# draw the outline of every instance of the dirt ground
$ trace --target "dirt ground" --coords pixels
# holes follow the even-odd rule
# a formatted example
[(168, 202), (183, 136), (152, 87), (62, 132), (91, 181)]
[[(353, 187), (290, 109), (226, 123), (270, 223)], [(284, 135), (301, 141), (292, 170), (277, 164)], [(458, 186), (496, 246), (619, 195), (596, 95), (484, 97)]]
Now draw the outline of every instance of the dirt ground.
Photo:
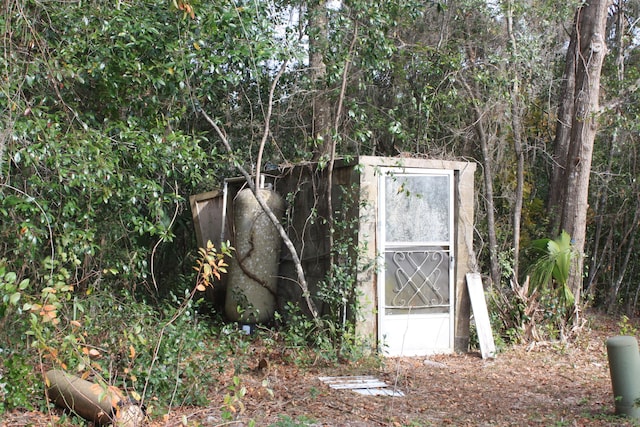
[[(618, 333), (615, 318), (593, 317), (580, 338), (569, 345), (549, 343), (512, 347), (500, 352), (495, 359), (483, 360), (478, 353), (443, 355), (433, 357), (386, 359), (383, 366), (342, 365), (330, 368), (299, 368), (294, 364), (285, 364), (269, 355), (259, 359), (248, 373), (241, 375), (240, 387), (246, 387), (246, 394), (237, 400), (224, 401), (224, 394), (231, 395), (232, 375), (223, 378), (219, 389), (211, 391), (209, 407), (177, 409), (164, 418), (150, 420), (149, 427), (174, 426), (247, 426), (251, 425), (262, 426), (425, 426), (639, 426), (638, 422), (616, 416), (608, 365), (605, 340)], [(403, 392), (404, 397), (364, 396), (350, 390), (334, 390), (320, 381), (318, 377), (370, 374)], [(62, 425), (55, 414), (16, 413), (5, 416), (2, 426), (29, 426)], [(233, 407), (236, 419), (230, 421), (221, 414), (223, 410)]]

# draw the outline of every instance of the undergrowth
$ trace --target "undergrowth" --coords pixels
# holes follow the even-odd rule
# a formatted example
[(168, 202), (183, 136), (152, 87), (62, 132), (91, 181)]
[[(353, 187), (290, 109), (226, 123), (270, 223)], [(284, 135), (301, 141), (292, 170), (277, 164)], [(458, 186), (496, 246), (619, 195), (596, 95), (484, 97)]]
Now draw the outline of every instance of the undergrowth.
[(211, 369), (224, 369), (231, 353), (236, 361), (243, 358), (244, 338), (239, 332), (222, 328), (198, 311), (202, 302), (201, 293), (225, 271), (224, 257), (231, 250), (224, 246), (219, 254), (213, 246), (201, 250), (194, 278), (196, 284), (185, 288), (184, 295), (175, 295), (161, 303), (150, 304), (125, 291), (118, 294), (95, 290), (80, 296), (71, 284), (69, 272), (52, 261), (50, 278), (44, 285), (34, 286), (26, 280), (20, 281), (17, 274), (8, 271), (5, 264), (0, 263), (0, 352), (2, 359), (0, 366), (0, 414), (13, 409), (46, 410), (48, 405), (45, 398), (43, 374), (52, 369), (59, 369), (81, 378), (115, 386), (144, 403), (150, 415), (161, 414), (176, 406), (206, 404), (208, 391), (216, 381)]
[[(283, 362), (301, 366), (324, 365), (350, 361), (379, 366), (379, 357), (367, 353), (371, 346), (357, 337), (352, 323), (336, 323), (330, 317), (315, 323), (303, 314), (295, 304), (289, 304), (284, 311), (287, 320), (277, 328), (261, 328), (249, 335), (236, 325), (227, 323), (204, 302), (203, 294), (225, 271), (224, 258), (212, 247), (201, 251), (195, 266), (195, 276), (185, 279), (183, 295), (171, 294), (169, 298), (151, 303), (128, 291), (117, 293), (95, 290), (79, 295), (76, 289), (68, 284), (71, 280), (69, 273), (57, 263), (50, 263), (53, 272), (47, 286), (36, 286), (19, 280), (18, 275), (6, 271), (6, 266), (0, 263), (0, 327), (0, 414), (17, 409), (47, 412), (52, 405), (46, 401), (43, 376), (49, 370), (58, 369), (90, 381), (114, 386), (143, 403), (149, 417), (158, 418), (184, 405), (205, 406), (209, 404), (210, 393), (220, 387), (219, 378), (232, 374), (235, 386), (229, 391), (221, 409), (226, 421), (232, 420), (243, 408), (244, 386), (237, 381), (238, 376), (249, 369), (253, 362), (255, 343), (264, 347), (264, 351), (280, 353)], [(299, 421), (282, 419), (283, 425)]]

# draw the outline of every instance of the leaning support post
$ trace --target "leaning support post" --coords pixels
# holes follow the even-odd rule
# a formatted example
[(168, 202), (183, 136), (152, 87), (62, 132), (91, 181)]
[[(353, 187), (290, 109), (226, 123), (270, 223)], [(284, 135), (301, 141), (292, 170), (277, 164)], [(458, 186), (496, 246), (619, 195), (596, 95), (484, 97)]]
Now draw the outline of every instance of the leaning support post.
[(59, 407), (68, 409), (80, 416), (99, 425), (112, 424), (119, 427), (138, 427), (144, 424), (144, 413), (139, 406), (131, 403), (118, 388), (111, 386), (103, 386), (66, 373), (60, 370), (52, 370), (45, 373), (47, 397)]
[(616, 336), (608, 339), (606, 343), (615, 404), (616, 414), (623, 415), (636, 419), (640, 419), (640, 354), (636, 338), (632, 336)]

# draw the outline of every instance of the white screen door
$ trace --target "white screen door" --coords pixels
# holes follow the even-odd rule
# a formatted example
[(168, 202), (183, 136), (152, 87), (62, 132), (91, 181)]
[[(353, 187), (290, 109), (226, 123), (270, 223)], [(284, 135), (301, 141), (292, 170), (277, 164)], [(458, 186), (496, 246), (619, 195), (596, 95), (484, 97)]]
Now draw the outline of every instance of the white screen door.
[(379, 179), (379, 230), (378, 249), (382, 265), (378, 275), (378, 336), (383, 354), (390, 356), (413, 356), (451, 352), (453, 348), (453, 261), (453, 171), (418, 169), (384, 168)]

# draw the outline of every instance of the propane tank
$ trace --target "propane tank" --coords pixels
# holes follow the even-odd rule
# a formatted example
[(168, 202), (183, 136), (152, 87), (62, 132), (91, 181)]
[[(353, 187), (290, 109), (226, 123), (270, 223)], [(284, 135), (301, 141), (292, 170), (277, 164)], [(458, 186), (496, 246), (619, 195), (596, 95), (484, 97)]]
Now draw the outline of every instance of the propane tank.
[(145, 416), (143, 408), (124, 395), (118, 388), (91, 382), (59, 370), (54, 369), (45, 373), (46, 394), (57, 406), (67, 409), (99, 426), (110, 424), (120, 427), (139, 427), (145, 425)]
[[(280, 252), (282, 240), (276, 228), (261, 207), (251, 189), (242, 189), (235, 198), (233, 205), (233, 220), (235, 235), (235, 252), (229, 264), (228, 284), (225, 302), (225, 313), (230, 320), (246, 323), (262, 323), (270, 320), (275, 313)], [(284, 214), (284, 201), (276, 192), (268, 188), (258, 189), (262, 198), (278, 219)]]

